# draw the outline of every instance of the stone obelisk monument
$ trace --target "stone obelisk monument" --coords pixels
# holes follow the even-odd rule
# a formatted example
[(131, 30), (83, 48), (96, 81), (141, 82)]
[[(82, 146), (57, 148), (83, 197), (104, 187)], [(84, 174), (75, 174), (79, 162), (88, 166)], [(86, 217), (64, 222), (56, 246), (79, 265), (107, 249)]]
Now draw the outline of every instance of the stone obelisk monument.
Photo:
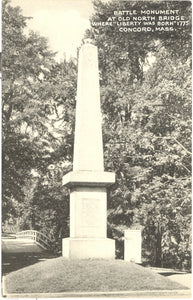
[(107, 195), (106, 188), (115, 182), (115, 174), (110, 172), (104, 172), (102, 132), (102, 124), (100, 106), (100, 95), (97, 47), (90, 43), (85, 43), (81, 48), (79, 53), (77, 97), (76, 110), (75, 138), (74, 145), (73, 171), (67, 174), (63, 178), (63, 185), (70, 187), (70, 237), (63, 239), (62, 248), (62, 256), (69, 258), (114, 258), (115, 254), (115, 241), (107, 238)]

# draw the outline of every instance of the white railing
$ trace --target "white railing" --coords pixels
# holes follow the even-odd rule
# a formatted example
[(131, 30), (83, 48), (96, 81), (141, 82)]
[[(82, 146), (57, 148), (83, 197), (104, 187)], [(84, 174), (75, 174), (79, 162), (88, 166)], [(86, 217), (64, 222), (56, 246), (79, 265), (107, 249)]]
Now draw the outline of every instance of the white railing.
[(19, 239), (21, 238), (26, 239), (31, 239), (35, 241), (39, 246), (46, 250), (51, 248), (51, 244), (52, 244), (50, 239), (45, 235), (40, 232), (33, 230), (27, 230), (23, 231), (16, 233), (16, 238)]

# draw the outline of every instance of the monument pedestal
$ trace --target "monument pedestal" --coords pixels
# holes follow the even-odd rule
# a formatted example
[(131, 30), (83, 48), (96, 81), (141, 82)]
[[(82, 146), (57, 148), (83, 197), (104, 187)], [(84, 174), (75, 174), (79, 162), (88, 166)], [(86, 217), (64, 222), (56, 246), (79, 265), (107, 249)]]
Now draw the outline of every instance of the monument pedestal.
[(115, 174), (110, 172), (82, 171), (74, 171), (67, 174), (63, 177), (63, 183), (70, 188), (70, 238), (63, 239), (62, 244), (62, 255), (67, 258), (114, 258), (115, 254), (115, 241), (110, 239), (106, 238), (107, 228), (107, 196), (106, 187), (114, 182), (115, 178)]

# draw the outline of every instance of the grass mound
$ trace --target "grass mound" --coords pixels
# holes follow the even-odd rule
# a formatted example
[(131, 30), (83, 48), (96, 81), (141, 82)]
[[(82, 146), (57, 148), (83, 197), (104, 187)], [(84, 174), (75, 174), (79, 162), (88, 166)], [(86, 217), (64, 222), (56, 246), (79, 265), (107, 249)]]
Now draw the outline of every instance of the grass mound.
[(103, 292), (112, 291), (123, 291), (156, 290), (186, 289), (181, 285), (171, 281), (167, 278), (153, 272), (145, 268), (138, 265), (120, 260), (84, 259), (86, 260), (68, 260), (62, 257), (59, 257), (35, 264), (11, 273), (6, 276), (5, 284), (6, 294), (17, 293), (47, 293), (70, 292), (82, 292), (99, 291)]

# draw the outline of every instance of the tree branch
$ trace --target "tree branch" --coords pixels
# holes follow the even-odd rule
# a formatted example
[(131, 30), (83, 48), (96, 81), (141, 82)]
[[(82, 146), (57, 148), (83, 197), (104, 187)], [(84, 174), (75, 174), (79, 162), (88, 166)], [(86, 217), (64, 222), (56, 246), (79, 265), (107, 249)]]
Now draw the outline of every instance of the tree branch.
[(178, 140), (173, 137), (172, 139), (178, 143), (188, 154), (192, 155), (192, 153), (183, 146)]

